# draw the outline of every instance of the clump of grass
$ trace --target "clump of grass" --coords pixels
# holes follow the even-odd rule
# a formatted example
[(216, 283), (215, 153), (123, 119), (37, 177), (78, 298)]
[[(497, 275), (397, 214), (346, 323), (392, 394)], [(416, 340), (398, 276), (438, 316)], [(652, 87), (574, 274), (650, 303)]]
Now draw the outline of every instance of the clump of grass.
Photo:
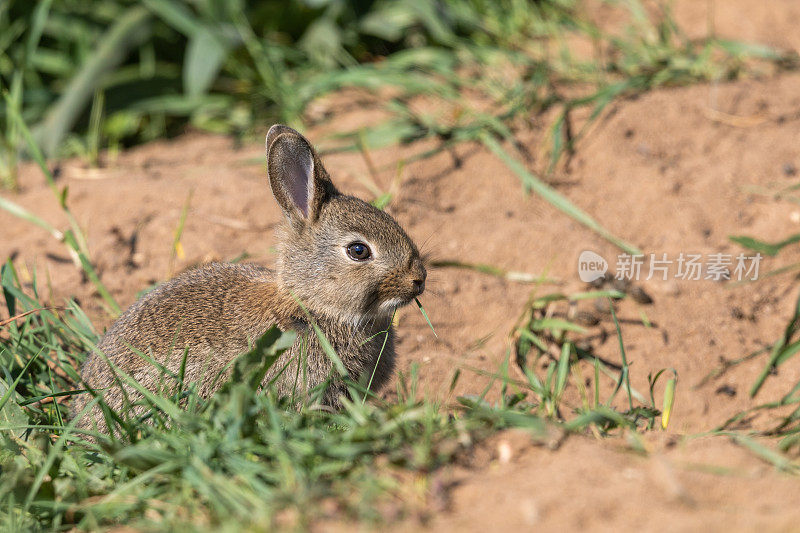
[[(747, 419), (760, 412), (768, 413), (771, 417), (771, 422), (767, 428), (758, 431), (749, 429), (750, 435), (778, 438), (778, 448), (782, 451), (800, 451), (800, 381), (790, 387), (788, 391), (781, 395), (778, 399), (758, 404), (735, 415), (722, 424), (717, 430), (724, 433), (732, 428), (748, 429)], [(794, 307), (793, 314), (780, 338), (772, 344), (767, 361), (751, 386), (750, 397), (756, 397), (769, 377), (777, 373), (778, 369), (796, 356), (800, 350), (800, 296)], [(796, 470), (800, 467), (793, 465)]]
[[(602, 435), (619, 428), (633, 429), (653, 429), (657, 417), (661, 416), (661, 427), (666, 429), (674, 403), (677, 374), (673, 369), (664, 392), (663, 411), (658, 409), (654, 394), (656, 384), (666, 369), (650, 377), (649, 401), (631, 386), (629, 363), (627, 359), (622, 334), (614, 307), (614, 300), (623, 298), (624, 294), (617, 291), (592, 291), (569, 295), (555, 293), (533, 298), (521, 317), (515, 330), (514, 354), (516, 363), (525, 376), (527, 388), (533, 392), (537, 400), (536, 409), (540, 415), (563, 422), (572, 430), (589, 428)], [(557, 315), (555, 305), (595, 299), (607, 299), (618, 339), (621, 365), (610, 363), (599, 358), (582, 339), (589, 331), (566, 316)], [(608, 397), (601, 401), (601, 375), (612, 382), (613, 388)], [(567, 385), (572, 382), (578, 394), (578, 403), (566, 401), (564, 395)], [(588, 390), (582, 372), (587, 365), (593, 370), (592, 391)], [(624, 392), (626, 408), (620, 408), (614, 403), (620, 391)]]
[[(780, 470), (795, 473), (800, 472), (800, 465), (784, 454), (800, 452), (800, 382), (793, 385), (777, 399), (757, 404), (737, 413), (713, 430), (712, 434), (730, 437), (733, 442), (743, 447)], [(800, 351), (800, 297), (798, 297), (791, 316), (781, 336), (770, 345), (729, 361), (724, 361), (721, 367), (710, 372), (698, 383), (699, 387), (720, 376), (732, 367), (754, 359), (766, 353), (768, 358), (750, 387), (749, 396), (754, 399), (758, 396), (767, 380), (778, 373), (780, 367), (793, 360)], [(795, 234), (772, 244), (749, 236), (729, 236), (730, 240), (754, 252), (768, 256), (776, 256), (786, 247), (796, 244), (800, 238)], [(760, 412), (767, 416), (766, 428), (754, 429), (751, 422)], [(799, 264), (791, 264), (766, 273), (762, 278), (798, 269)], [(775, 444), (777, 451), (768, 445)]]
[[(242, 526), (278, 525), (290, 515), (297, 526), (308, 526), (325, 512), (318, 502), (333, 500), (342, 515), (377, 520), (372, 498), (396, 498), (396, 479), (401, 471), (427, 473), (489, 433), (516, 424), (501, 417), (490, 427), (483, 421), (495, 408), (481, 407), (480, 416), (448, 412), (436, 403), (418, 400), (402, 385), (397, 403), (350, 401), (339, 414), (313, 408), (314, 402), (298, 410), (294, 401), (256, 392), (267, 369), (293, 340), (290, 334), (271, 331), (237, 362), (231, 379), (210, 399), (199, 398), (193, 383), (183, 383), (179, 376), (164, 376), (178, 385), (155, 393), (144, 390), (137, 414), (107, 412), (110, 431), (78, 431), (61, 403), (71, 395), (88, 393), (74, 388), (81, 382), (75, 369), (98, 339), (79, 307), (71, 303), (64, 311), (42, 310), (35, 296), (26, 296), (10, 263), (3, 270), (3, 287), (9, 314), (15, 316), (0, 335), (2, 401), (0, 427), (0, 509), (0, 519), (5, 527), (90, 528), (119, 522), (166, 530), (179, 525), (212, 526), (234, 521)], [(524, 424), (533, 430), (544, 430), (544, 422), (532, 415)], [(135, 382), (119, 371), (118, 377), (135, 388)], [(89, 404), (103, 403), (100, 396)]]
[[(36, 125), (35, 132), (48, 156), (67, 150), (96, 159), (98, 147), (145, 141), (176, 132), (188, 124), (214, 131), (242, 133), (270, 118), (296, 122), (305, 103), (312, 95), (309, 84), (323, 78), (317, 74), (330, 72), (384, 49), (381, 41), (370, 44), (357, 28), (373, 3), (314, 5), (298, 2), (184, 2), (176, 0), (151, 0), (141, 3), (122, 0), (96, 0), (81, 3), (67, 2), (3, 3), (0, 10), (0, 88), (16, 88), (27, 121)], [(66, 144), (71, 132), (80, 134)]]

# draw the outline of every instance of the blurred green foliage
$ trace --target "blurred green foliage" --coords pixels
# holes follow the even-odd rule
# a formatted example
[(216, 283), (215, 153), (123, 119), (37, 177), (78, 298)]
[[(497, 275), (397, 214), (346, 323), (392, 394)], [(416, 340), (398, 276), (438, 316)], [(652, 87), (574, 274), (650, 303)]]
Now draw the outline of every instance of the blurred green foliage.
[[(57, 153), (69, 132), (88, 132), (95, 140), (82, 140), (85, 153), (104, 145), (150, 140), (175, 132), (187, 123), (212, 131), (245, 132), (269, 118), (296, 124), (306, 104), (315, 97), (349, 82), (329, 75), (357, 64), (376, 61), (399, 50), (412, 47), (452, 45), (456, 37), (476, 31), (476, 15), (491, 8), (492, 2), (443, 2), (424, 0), (414, 2), (321, 0), (288, 1), (166, 0), (63, 0), (51, 1), (5, 0), (0, 5), (0, 84), (11, 96), (11, 104), (20, 106), (27, 123), (37, 125), (37, 138), (49, 156)], [(73, 139), (67, 147), (69, 152), (81, 151)]]
[[(100, 150), (151, 140), (183, 131), (187, 125), (215, 132), (247, 135), (277, 120), (298, 126), (310, 101), (347, 86), (373, 90), (388, 86), (400, 90), (385, 103), (396, 119), (371, 130), (366, 145), (376, 146), (434, 135), (445, 141), (477, 140), (482, 130), (508, 138), (512, 121), (561, 104), (563, 112), (551, 128), (553, 164), (570, 146), (568, 112), (576, 107), (594, 106), (593, 117), (613, 98), (665, 84), (737, 77), (747, 57), (781, 61), (786, 58), (770, 49), (712, 39), (696, 42), (684, 37), (664, 7), (654, 18), (637, 0), (609, 1), (628, 12), (628, 31), (611, 35), (588, 20), (573, 0), (293, 0), (40, 0), (0, 0), (0, 90), (6, 95), (0, 103), (0, 175), (5, 185), (14, 188), (16, 161), (23, 143), (8, 108), (20, 113), (47, 156), (79, 155), (96, 165)], [(421, 115), (408, 104), (408, 99), (420, 94), (445, 102), (439, 113)], [(574, 53), (574, 37), (592, 46), (588, 56)], [(583, 87), (578, 98), (565, 98), (563, 89), (570, 84)]]

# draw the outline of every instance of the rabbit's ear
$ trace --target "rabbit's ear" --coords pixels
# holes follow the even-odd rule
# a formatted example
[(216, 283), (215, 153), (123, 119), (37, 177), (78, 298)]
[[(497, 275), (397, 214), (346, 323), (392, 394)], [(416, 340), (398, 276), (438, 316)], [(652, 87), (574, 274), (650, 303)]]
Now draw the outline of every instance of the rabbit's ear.
[(293, 129), (282, 125), (275, 125), (270, 128), (266, 141), (268, 178), (274, 195), (285, 214), (291, 221), (316, 221), (323, 203), (328, 200), (335, 190), (325, 171), (307, 140)]
[(266, 137), (265, 146), (268, 156), (270, 147), (274, 141), (280, 134), (287, 133), (293, 134), (301, 136), (297, 131), (287, 126), (280, 124), (274, 124), (269, 130)]

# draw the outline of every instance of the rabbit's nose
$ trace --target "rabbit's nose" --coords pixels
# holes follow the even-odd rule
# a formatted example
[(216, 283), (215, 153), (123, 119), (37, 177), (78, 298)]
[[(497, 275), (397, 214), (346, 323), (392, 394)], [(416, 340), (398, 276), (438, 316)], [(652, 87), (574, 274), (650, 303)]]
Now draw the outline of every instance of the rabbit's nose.
[(421, 295), (424, 291), (425, 285), (425, 279), (423, 278), (421, 279), (416, 279), (412, 280), (412, 282), (413, 290), (416, 296), (417, 296)]
[(426, 271), (420, 259), (412, 260), (410, 267), (409, 276), (411, 280), (413, 296), (419, 296), (424, 292), (425, 286), (425, 282), (427, 275)]
[(420, 264), (417, 271), (412, 274), (412, 289), (416, 296), (421, 295), (424, 291), (425, 287), (426, 273), (425, 269)]

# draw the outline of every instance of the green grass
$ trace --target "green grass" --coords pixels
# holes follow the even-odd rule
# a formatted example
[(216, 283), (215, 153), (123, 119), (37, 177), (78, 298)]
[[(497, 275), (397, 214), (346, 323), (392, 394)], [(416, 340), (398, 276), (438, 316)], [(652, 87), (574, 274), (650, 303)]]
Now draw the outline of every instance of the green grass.
[[(722, 424), (717, 430), (724, 433), (732, 428), (744, 430), (752, 437), (766, 437), (777, 439), (777, 446), (780, 451), (796, 454), (800, 451), (800, 380), (776, 398), (769, 401), (759, 403), (736, 414)], [(788, 363), (794, 363), (800, 352), (800, 295), (792, 308), (792, 314), (782, 334), (768, 347), (731, 362), (723, 371), (732, 366), (747, 361), (765, 353), (769, 356), (750, 387), (749, 394), (751, 398), (763, 397), (762, 389), (765, 383), (773, 376), (777, 374), (780, 368)], [(731, 236), (730, 240), (753, 252), (769, 256), (776, 256), (783, 250), (800, 242), (800, 235), (792, 235), (777, 242), (770, 243), (748, 236)], [(796, 271), (799, 264), (793, 263), (760, 275), (759, 279), (748, 283), (756, 283), (773, 275)], [(772, 460), (770, 454), (760, 454), (765, 459), (784, 470), (798, 471), (798, 464)], [(769, 417), (766, 427), (758, 430), (752, 428), (749, 421), (761, 412)]]
[[(294, 337), (272, 330), (236, 362), (231, 378), (208, 400), (198, 397), (195, 383), (185, 383), (180, 375), (164, 373), (165, 386), (158, 392), (143, 391), (140, 415), (105, 410), (111, 430), (77, 431), (66, 406), (74, 394), (87, 394), (76, 371), (86, 354), (94, 348), (99, 336), (74, 301), (60, 309), (44, 308), (37, 293), (35, 273), (27, 291), (16, 268), (9, 261), (0, 277), (10, 320), (0, 331), (0, 523), (5, 529), (87, 529), (122, 524), (149, 529), (286, 526), (286, 522), (305, 529), (332, 512), (336, 518), (377, 522), (386, 518), (387, 509), (401, 509), (402, 515), (425, 516), (425, 494), (411, 494), (417, 478), (428, 484), (432, 471), (453, 461), (493, 433), (511, 427), (526, 429), (534, 441), (549, 442), (554, 432), (612, 435), (625, 431), (646, 431), (660, 413), (652, 404), (642, 405), (626, 386), (628, 409), (618, 409), (613, 395), (605, 401), (571, 406), (564, 392), (584, 386), (577, 369), (578, 357), (592, 359), (563, 337), (564, 324), (526, 324), (521, 329), (561, 340), (561, 357), (542, 374), (534, 367), (525, 367), (526, 382), (513, 379), (507, 360), (497, 373), (485, 376), (486, 385), (481, 394), (457, 398), (455, 403), (428, 400), (418, 394), (416, 368), (399, 380), (396, 399), (388, 402), (374, 398), (363, 402), (363, 390), (351, 382), (352, 400), (337, 414), (315, 408), (314, 396), (299, 409), (292, 398), (278, 398), (268, 390), (257, 392), (261, 378)], [(628, 375), (602, 366), (609, 382), (622, 383)], [(138, 387), (128, 376), (118, 370), (120, 381)], [(576, 298), (619, 296), (604, 293), (572, 296)], [(453, 374), (452, 391), (462, 370)], [(537, 299), (532, 310), (548, 299)]]
[[(797, 382), (776, 399), (760, 403), (733, 416), (719, 427), (718, 431), (726, 431), (732, 428), (747, 430), (751, 436), (765, 436), (778, 439), (778, 448), (782, 451), (795, 453), (800, 450), (800, 382)], [(751, 386), (749, 393), (752, 398), (757, 397), (766, 381), (783, 365), (796, 358), (800, 348), (800, 297), (798, 297), (791, 317), (782, 335), (772, 345), (768, 351), (769, 357)], [(766, 428), (755, 430), (751, 428), (748, 420), (758, 413), (765, 413), (770, 417)]]

